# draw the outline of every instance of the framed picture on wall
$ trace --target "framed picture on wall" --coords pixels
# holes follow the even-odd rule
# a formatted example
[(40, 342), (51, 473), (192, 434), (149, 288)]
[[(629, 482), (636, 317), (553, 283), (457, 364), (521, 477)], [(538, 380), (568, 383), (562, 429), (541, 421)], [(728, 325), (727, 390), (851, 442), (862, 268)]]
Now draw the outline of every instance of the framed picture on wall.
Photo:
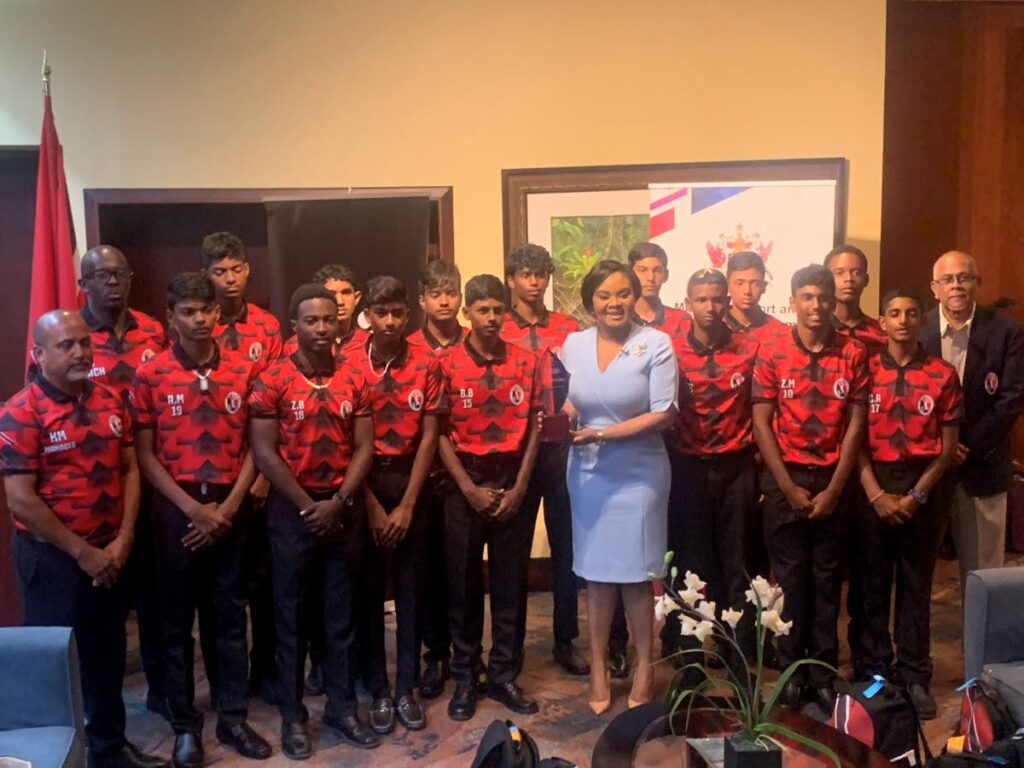
[(723, 268), (730, 254), (749, 249), (762, 254), (771, 277), (762, 305), (778, 317), (788, 313), (788, 274), (798, 267), (817, 260), (846, 236), (846, 162), (844, 158), (796, 159), (502, 170), (505, 252), (514, 245), (529, 242), (545, 246), (551, 253), (556, 266), (547, 297), (552, 307), (589, 324), (579, 296), (579, 283), (591, 267), (603, 258), (625, 261), (633, 243), (648, 240), (662, 244), (669, 256), (670, 278), (662, 293), (667, 304), (682, 304), (687, 276), (701, 267)]

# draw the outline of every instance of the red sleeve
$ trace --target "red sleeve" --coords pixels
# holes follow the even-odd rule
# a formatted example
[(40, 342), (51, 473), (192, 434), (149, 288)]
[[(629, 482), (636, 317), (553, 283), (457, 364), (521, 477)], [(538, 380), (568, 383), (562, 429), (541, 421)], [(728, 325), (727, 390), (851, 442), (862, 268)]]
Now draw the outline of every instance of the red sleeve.
[(151, 429), (155, 427), (156, 421), (156, 413), (153, 398), (153, 387), (148, 375), (148, 366), (140, 366), (137, 370), (132, 387), (129, 391), (129, 402), (133, 424), (135, 429)]
[(279, 418), (278, 408), (280, 401), (280, 392), (271, 370), (267, 370), (258, 377), (248, 397), (248, 403), (251, 418), (266, 419)]
[(959, 423), (964, 418), (964, 405), (962, 391), (958, 376), (953, 368), (948, 367), (946, 371), (946, 378), (942, 387), (937, 405), (937, 410), (941, 424), (946, 426)]
[(0, 434), (0, 469), (3, 475), (32, 474), (38, 472), (41, 446), (39, 422), (34, 410), (29, 407), (26, 392), (9, 401), (0, 414), (0, 423), (2, 427)]
[(531, 378), (530, 407), (531, 412), (538, 411), (544, 408), (544, 404), (546, 399), (545, 395), (549, 390), (544, 371), (550, 371), (548, 354), (545, 350), (542, 357), (531, 355), (529, 374)]
[(440, 361), (432, 355), (428, 362), (424, 395), (424, 412), (439, 415), (447, 412), (447, 401), (445, 397)]
[(372, 416), (373, 412), (372, 405), (372, 399), (369, 385), (364, 377), (357, 374), (353, 374), (354, 404), (353, 417), (366, 416)]
[(871, 380), (869, 372), (867, 349), (859, 343), (852, 357), (852, 361), (854, 368), (851, 381), (848, 401), (854, 404), (861, 405), (867, 405)]
[(753, 371), (752, 400), (756, 402), (777, 402), (778, 396), (778, 382), (773, 358), (769, 350), (762, 350), (767, 354), (763, 354), (760, 348), (755, 359)]
[(273, 330), (277, 331), (272, 334), (268, 345), (267, 356), (267, 361), (269, 365), (280, 360), (282, 356), (283, 348), (281, 337), (280, 327), (278, 326)]
[(119, 411), (122, 424), (122, 429), (120, 437), (120, 443), (122, 447), (132, 447), (134, 444), (133, 422), (130, 408), (124, 402), (121, 398), (117, 398), (120, 405)]

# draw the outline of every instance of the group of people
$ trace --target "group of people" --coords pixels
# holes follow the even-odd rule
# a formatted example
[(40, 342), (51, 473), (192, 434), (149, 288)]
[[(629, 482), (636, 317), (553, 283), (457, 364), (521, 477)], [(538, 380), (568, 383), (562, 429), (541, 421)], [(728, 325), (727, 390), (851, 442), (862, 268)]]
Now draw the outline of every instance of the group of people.
[[(427, 724), (419, 698), (437, 698), (453, 678), (449, 717), (468, 721), (484, 695), (523, 715), (539, 706), (516, 682), (524, 660), (528, 564), (541, 502), (551, 550), (553, 660), (569, 674), (591, 677), (590, 706), (597, 715), (611, 707), (610, 677), (628, 677), (627, 642), (636, 648), (630, 706), (652, 699), (655, 621), (652, 581), (670, 550), (678, 567), (707, 577), (709, 601), (739, 607), (751, 573), (768, 568), (785, 592), (790, 633), (778, 639), (780, 664), (807, 656), (837, 665), (840, 587), (849, 562), (849, 638), (856, 676), (892, 675), (907, 688), (922, 717), (934, 716), (928, 631), (931, 577), (949, 511), (962, 570), (1000, 565), (1010, 467), (1009, 432), (1024, 403), (1024, 333), (1011, 319), (974, 302), (980, 278), (974, 258), (954, 251), (936, 261), (931, 285), (940, 307), (926, 314), (921, 298), (904, 289), (886, 293), (877, 321), (859, 306), (868, 278), (865, 254), (846, 244), (792, 275), (789, 325), (760, 309), (767, 273), (756, 252), (736, 253), (723, 272), (704, 268), (688, 278), (686, 311), (661, 303), (669, 257), (656, 243), (637, 243), (626, 262), (599, 261), (582, 282), (581, 302), (594, 321), (588, 328), (544, 305), (554, 263), (544, 247), (519, 245), (505, 256), (505, 279), (479, 274), (464, 285), (453, 263), (429, 261), (418, 284), (423, 327), (407, 333), (413, 304), (403, 281), (380, 275), (363, 286), (344, 265), (326, 265), (291, 296), (288, 339), (273, 316), (245, 299), (250, 266), (239, 238), (222, 231), (203, 240), (203, 269), (177, 275), (167, 287), (167, 327), (128, 306), (133, 275), (124, 254), (109, 245), (89, 250), (81, 262), (82, 310), (46, 313), (35, 322), (29, 381), (0, 412), (0, 466), (15, 526), (14, 563), (26, 623), (74, 626), (80, 654), (90, 762), (96, 766), (160, 768), (165, 762), (136, 750), (124, 737), (125, 616), (130, 602), (136, 606), (150, 708), (165, 715), (176, 734), (171, 761), (176, 768), (201, 766), (203, 716), (194, 704), (193, 627), (196, 617), (219, 740), (247, 758), (267, 759), (273, 748), (246, 720), (250, 694), (279, 706), (282, 752), (297, 760), (313, 753), (304, 696), (326, 693), (323, 721), (353, 747), (372, 748), (397, 727), (420, 730)], [(785, 685), (783, 704), (832, 700), (832, 672), (817, 665)], [(383, 602), (390, 581), (397, 622), (394, 685), (388, 676)], [(578, 651), (577, 578), (586, 582), (590, 660)], [(688, 648), (676, 615), (661, 630), (663, 657)], [(490, 599), (491, 647), (483, 660), (485, 583)], [(372, 701), (366, 720), (357, 711), (360, 684)], [(752, 643), (750, 616), (739, 624), (740, 646)], [(895, 581), (894, 638), (888, 632)]]

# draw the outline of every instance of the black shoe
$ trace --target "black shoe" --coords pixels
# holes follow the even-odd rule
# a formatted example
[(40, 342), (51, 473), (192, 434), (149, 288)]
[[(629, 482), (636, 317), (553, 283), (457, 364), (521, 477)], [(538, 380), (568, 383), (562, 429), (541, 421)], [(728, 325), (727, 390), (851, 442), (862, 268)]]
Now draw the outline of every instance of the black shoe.
[(170, 715), (169, 704), (167, 699), (151, 692), (147, 695), (146, 704), (146, 708), (152, 712), (160, 715), (170, 723)]
[(455, 721), (465, 721), (469, 720), (474, 716), (476, 709), (476, 692), (472, 686), (456, 685), (455, 690), (448, 704), (447, 710), (450, 718)]
[(778, 704), (791, 710), (798, 711), (800, 706), (802, 691), (802, 686), (797, 680), (790, 678), (786, 683), (781, 692), (777, 700)]
[(448, 661), (428, 661), (420, 676), (419, 691), (421, 696), (427, 699), (437, 698), (444, 690), (446, 681), (450, 678), (450, 670)]
[(556, 663), (571, 675), (578, 676), (584, 676), (589, 675), (590, 669), (589, 665), (586, 661), (575, 648), (571, 642), (555, 644), (553, 648), (553, 657)]
[(375, 698), (371, 707), (368, 720), (371, 729), (378, 735), (387, 735), (394, 731), (396, 722), (394, 701), (388, 696)]
[(359, 719), (358, 715), (353, 713), (337, 719), (324, 717), (323, 724), (332, 728), (338, 732), (349, 745), (362, 749), (373, 749), (378, 747), (380, 742), (376, 735)]
[(610, 677), (614, 679), (626, 679), (629, 675), (629, 667), (626, 649), (615, 649), (609, 648), (607, 657), (607, 661)]
[(918, 683), (912, 683), (907, 688), (911, 700), (920, 720), (924, 721), (933, 720), (937, 715), (937, 706), (936, 701), (925, 684)]
[(474, 690), (477, 697), (482, 697), (486, 696), (490, 686), (490, 681), (486, 669), (479, 669), (474, 676)]
[(230, 747), (243, 757), (256, 760), (264, 760), (269, 758), (272, 753), (271, 745), (246, 722), (228, 725), (219, 720), (216, 727), (216, 736), (221, 743)]
[(305, 694), (312, 697), (324, 695), (325, 691), (321, 665), (313, 664), (305, 681), (304, 688)]
[(159, 757), (141, 752), (138, 748), (127, 741), (118, 752), (106, 759), (94, 764), (103, 768), (169, 768), (171, 762)]
[(818, 704), (827, 714), (831, 714), (833, 710), (835, 701), (835, 691), (831, 683), (813, 687), (811, 699), (814, 703)]
[(202, 743), (201, 734), (187, 732), (176, 734), (172, 754), (172, 767), (177, 768), (200, 768), (204, 759), (204, 753)]
[(426, 724), (424, 712), (412, 694), (400, 696), (396, 703), (396, 712), (398, 720), (407, 730), (415, 731), (424, 729)]
[(514, 681), (505, 683), (491, 683), (488, 692), (488, 697), (502, 704), (509, 709), (519, 714), (534, 714), (540, 710), (537, 702), (527, 697), (519, 686)]
[(299, 722), (293, 722), (283, 721), (281, 728), (281, 745), (283, 754), (290, 759), (297, 760), (304, 760), (309, 758), (313, 752), (311, 740), (304, 724)]

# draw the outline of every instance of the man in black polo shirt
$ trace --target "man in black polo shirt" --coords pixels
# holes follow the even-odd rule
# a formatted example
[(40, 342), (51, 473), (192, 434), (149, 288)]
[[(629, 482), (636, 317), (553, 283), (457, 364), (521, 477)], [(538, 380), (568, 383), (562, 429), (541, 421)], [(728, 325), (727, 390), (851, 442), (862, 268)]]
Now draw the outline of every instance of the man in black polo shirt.
[(89, 764), (95, 768), (162, 768), (167, 762), (143, 754), (125, 740), (125, 709), (121, 694), (126, 654), (124, 567), (132, 546), (139, 499), (139, 473), (126, 406), (119, 394), (87, 380), (93, 361), (89, 328), (79, 315), (59, 310), (40, 316), (33, 329), (35, 374), (27, 386), (8, 400), (0, 416), (0, 458), (7, 501), (15, 522), (13, 557), (26, 626), (70, 626), (75, 630), (81, 670)]

